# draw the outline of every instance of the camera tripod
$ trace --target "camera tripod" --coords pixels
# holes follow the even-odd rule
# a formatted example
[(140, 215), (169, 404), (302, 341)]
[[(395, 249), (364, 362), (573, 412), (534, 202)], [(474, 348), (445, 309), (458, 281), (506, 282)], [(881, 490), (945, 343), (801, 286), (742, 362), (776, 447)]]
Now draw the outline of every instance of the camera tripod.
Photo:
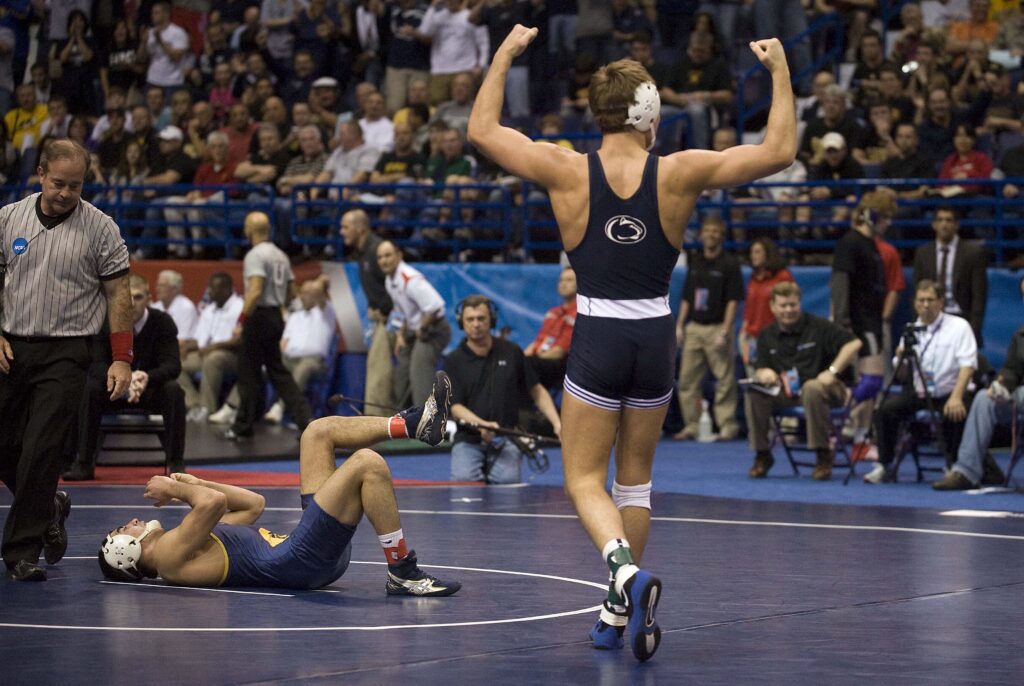
[[(891, 395), (894, 385), (901, 381), (901, 369), (905, 373), (903, 385), (909, 384), (912, 390), (916, 381), (920, 383), (925, 407), (927, 411), (929, 427), (938, 444), (939, 451), (948, 459), (947, 441), (935, 405), (935, 399), (923, 369), (917, 347), (919, 342), (917, 334), (927, 328), (909, 323), (905, 326), (901, 339), (900, 351), (895, 364), (893, 374), (884, 387), (879, 400), (875, 402), (874, 410), (877, 411)], [(894, 471), (899, 463), (899, 458), (903, 451), (903, 442), (897, 444), (894, 463), (886, 467)], [(873, 441), (876, 423), (872, 420), (867, 439)], [(922, 470), (918, 465), (919, 478)], [(917, 457), (915, 452), (915, 462), (917, 462)]]

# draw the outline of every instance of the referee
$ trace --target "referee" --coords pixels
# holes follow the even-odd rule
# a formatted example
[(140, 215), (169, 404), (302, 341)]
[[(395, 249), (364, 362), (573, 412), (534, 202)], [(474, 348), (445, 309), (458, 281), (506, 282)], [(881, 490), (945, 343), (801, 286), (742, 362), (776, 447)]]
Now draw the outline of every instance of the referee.
[(64, 448), (76, 419), (90, 358), (87, 339), (99, 333), (107, 312), (113, 361), (107, 372), (106, 387), (114, 400), (124, 394), (130, 382), (132, 353), (132, 311), (128, 285), (129, 253), (114, 221), (80, 197), (89, 164), (89, 154), (77, 143), (65, 139), (52, 142), (42, 151), (38, 171), (43, 191), (0, 209), (0, 273), (2, 277), (0, 352), (0, 478), (14, 495), (2, 539), (2, 556), (12, 579), (20, 581), (45, 581), (47, 572), (38, 564), (41, 551), (50, 565), (63, 557), (68, 542), (63, 524), (71, 505), (65, 493), (56, 491)]
[(253, 425), (263, 414), (265, 404), (261, 368), (265, 367), (268, 378), (285, 404), (285, 410), (302, 432), (312, 419), (309, 403), (282, 362), (280, 343), (284, 328), (282, 310), (296, 295), (293, 273), (287, 255), (270, 241), (270, 225), (268, 216), (262, 212), (250, 212), (244, 220), (244, 235), (254, 245), (244, 257), (243, 274), (246, 286), (243, 308), (235, 333), (242, 335), (238, 364), (238, 388), (240, 399), (239, 409), (234, 422), (223, 436), (231, 441), (254, 435)]

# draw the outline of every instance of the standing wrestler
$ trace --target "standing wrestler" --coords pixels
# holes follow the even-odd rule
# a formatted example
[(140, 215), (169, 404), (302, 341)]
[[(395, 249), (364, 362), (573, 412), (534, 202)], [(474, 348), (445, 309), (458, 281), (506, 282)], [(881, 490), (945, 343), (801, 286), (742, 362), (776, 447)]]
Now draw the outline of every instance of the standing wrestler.
[(285, 404), (285, 409), (301, 431), (309, 424), (311, 417), (310, 405), (282, 362), (280, 342), (285, 327), (281, 309), (296, 296), (294, 278), (287, 255), (270, 241), (270, 225), (268, 216), (261, 212), (250, 212), (244, 220), (244, 234), (253, 246), (244, 257), (243, 276), (246, 284), (243, 307), (235, 332), (241, 336), (238, 370), (239, 409), (233, 424), (224, 434), (225, 439), (234, 440), (254, 435), (253, 425), (263, 415), (265, 402), (261, 369), (265, 367), (268, 378)]
[(71, 505), (66, 493), (56, 491), (64, 448), (76, 418), (90, 360), (87, 338), (100, 332), (104, 317), (108, 317), (113, 361), (106, 373), (106, 389), (112, 400), (123, 396), (131, 378), (132, 344), (132, 310), (128, 284), (129, 253), (114, 221), (80, 197), (90, 162), (88, 151), (70, 140), (55, 140), (44, 149), (38, 170), (43, 191), (0, 209), (0, 273), (3, 277), (0, 346), (0, 478), (14, 496), (3, 534), (2, 555), (11, 577), (20, 581), (45, 581), (47, 572), (37, 563), (41, 551), (50, 565), (62, 559), (68, 543), (63, 524)]
[[(662, 158), (647, 154), (654, 142), (660, 107), (657, 86), (640, 64), (626, 59), (601, 67), (592, 78), (589, 89), (590, 108), (603, 134), (600, 151), (585, 156), (549, 143), (534, 142), (500, 122), (505, 77), (513, 61), (537, 35), (537, 29), (516, 26), (498, 50), (475, 103), (468, 130), (471, 142), (510, 173), (547, 187), (565, 248), (578, 279), (577, 317), (562, 406), (562, 439), (566, 489), (589, 536), (607, 563), (612, 577), (605, 606), (591, 636), (596, 648), (621, 647), (624, 628), (628, 625), (632, 650), (639, 661), (652, 657), (661, 638), (654, 616), (662, 582), (637, 566), (647, 540), (650, 518), (651, 469), (655, 448), (673, 389), (674, 321), (668, 302), (669, 281), (682, 243), (685, 225), (702, 190), (742, 184), (789, 167), (796, 154), (796, 133), (792, 91), (782, 45), (776, 38), (751, 43), (751, 48), (773, 78), (773, 98), (766, 136), (761, 146), (735, 146), (724, 151), (684, 151)], [(611, 447), (615, 447), (616, 475), (611, 498), (605, 489)]]
[(132, 520), (108, 533), (97, 556), (103, 575), (110, 580), (131, 582), (159, 576), (170, 584), (202, 587), (231, 586), (316, 589), (330, 584), (344, 573), (350, 561), (352, 536), (364, 513), (376, 532), (388, 564), (385, 586), (387, 594), (435, 597), (452, 595), (460, 589), (459, 582), (444, 582), (420, 570), (415, 551), (407, 549), (389, 469), (383, 458), (371, 449), (358, 449), (337, 468), (334, 455), (338, 448), (359, 448), (393, 438), (415, 438), (435, 446), (443, 439), (450, 401), (450, 384), (445, 374), (438, 372), (433, 390), (425, 405), (410, 408), (392, 417), (325, 417), (311, 424), (300, 440), (300, 495), (303, 514), (296, 529), (284, 536), (254, 525), (264, 510), (264, 496), (239, 487), (201, 480), (185, 473), (151, 478), (144, 493), (158, 507), (179, 499), (192, 508), (178, 526), (165, 530), (157, 520)]

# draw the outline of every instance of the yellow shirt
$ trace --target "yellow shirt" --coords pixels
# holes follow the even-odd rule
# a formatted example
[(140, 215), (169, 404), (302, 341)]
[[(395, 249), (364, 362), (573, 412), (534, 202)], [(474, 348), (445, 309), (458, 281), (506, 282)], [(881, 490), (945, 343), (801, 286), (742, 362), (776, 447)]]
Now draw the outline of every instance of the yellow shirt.
[[(394, 125), (408, 123), (408, 119), (410, 111), (410, 107), (404, 107), (396, 112), (393, 116), (392, 121)], [(431, 120), (437, 108), (430, 105), (429, 109)]]
[(8, 112), (4, 119), (10, 138), (16, 148), (20, 151), (27, 136), (32, 136), (33, 145), (37, 145), (40, 140), (40, 133), (43, 122), (49, 117), (48, 109), (45, 104), (37, 104), (31, 112), (18, 107)]
[(991, 0), (990, 4), (989, 19), (992, 20), (999, 20), (1002, 13), (1008, 10), (1016, 10), (1020, 8), (1020, 0)]

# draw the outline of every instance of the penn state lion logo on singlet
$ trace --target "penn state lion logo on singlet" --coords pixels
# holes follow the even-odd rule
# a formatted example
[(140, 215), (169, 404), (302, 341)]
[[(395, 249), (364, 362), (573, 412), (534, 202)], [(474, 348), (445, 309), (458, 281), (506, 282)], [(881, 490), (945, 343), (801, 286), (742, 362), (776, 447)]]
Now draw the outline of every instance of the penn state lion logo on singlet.
[(630, 245), (638, 243), (645, 238), (647, 231), (643, 222), (633, 217), (625, 215), (618, 215), (609, 219), (605, 224), (604, 231), (607, 237), (612, 241), (619, 244)]

